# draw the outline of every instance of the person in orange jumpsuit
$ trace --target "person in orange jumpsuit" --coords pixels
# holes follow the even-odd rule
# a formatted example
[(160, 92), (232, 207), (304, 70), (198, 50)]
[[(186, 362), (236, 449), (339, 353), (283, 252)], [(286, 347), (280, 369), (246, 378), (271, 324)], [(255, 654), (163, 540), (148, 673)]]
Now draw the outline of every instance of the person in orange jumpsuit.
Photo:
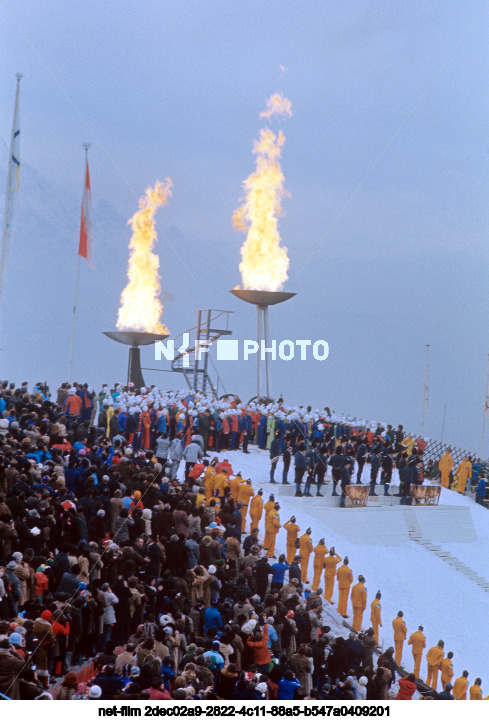
[(445, 488), (449, 488), (449, 475), (454, 465), (453, 459), (451, 455), (451, 449), (447, 448), (441, 458), (439, 462), (439, 469), (441, 473), (441, 485), (445, 487)]
[(472, 475), (472, 464), (468, 455), (463, 460), (459, 465), (457, 471), (458, 477), (457, 492), (461, 494), (465, 494), (467, 479), (471, 479)]
[(302, 583), (310, 583), (307, 579), (309, 558), (313, 550), (313, 545), (310, 536), (311, 532), (311, 528), (308, 528), (305, 533), (299, 539), (299, 553), (301, 557), (301, 579)]
[(283, 526), (287, 533), (286, 543), (287, 553), (287, 561), (289, 565), (292, 563), (297, 552), (297, 542), (298, 534), (300, 531), (300, 527), (296, 523), (296, 519), (293, 515), (289, 521), (285, 522)]
[(263, 546), (263, 551), (268, 551), (271, 541), (270, 534), (268, 530), (267, 519), (268, 514), (274, 511), (275, 502), (274, 495), (270, 493), (269, 500), (264, 504), (265, 518), (265, 534)]
[(392, 624), (394, 632), (395, 656), (395, 660), (396, 664), (401, 665), (402, 657), (403, 645), (407, 635), (407, 628), (403, 618), (403, 612), (399, 611), (396, 618), (393, 620)]
[(436, 691), (439, 670), (444, 656), (444, 643), (441, 639), (437, 645), (428, 650), (426, 657), (428, 670), (426, 684)]
[(460, 700), (466, 700), (467, 696), (468, 683), (468, 671), (464, 670), (461, 677), (457, 678), (453, 684), (452, 693), (455, 699)]
[(249, 479), (245, 482), (240, 484), (238, 488), (238, 501), (242, 503), (241, 511), (242, 519), (242, 532), (244, 533), (246, 529), (246, 517), (248, 512), (248, 508), (251, 498), (255, 495), (251, 483), (251, 479)]
[(228, 474), (226, 468), (222, 468), (214, 477), (214, 492), (217, 491), (219, 492), (219, 497), (224, 497), (224, 490), (228, 485)]
[(151, 419), (147, 406), (143, 406), (143, 409), (140, 420), (141, 436), (141, 446), (144, 450), (148, 450), (150, 447), (150, 441)]
[(314, 574), (312, 586), (312, 590), (315, 591), (318, 589), (320, 583), (322, 572), (324, 568), (324, 558), (328, 552), (328, 548), (324, 544), (324, 539), (320, 539), (318, 545), (314, 549), (314, 557), (313, 566)]
[(352, 626), (355, 631), (360, 632), (362, 623), (363, 616), (367, 603), (367, 592), (364, 584), (365, 582), (363, 575), (359, 575), (357, 584), (352, 587), (351, 596), (351, 601), (353, 609), (353, 617)]
[(338, 588), (339, 589), (338, 612), (343, 618), (347, 618), (347, 605), (350, 588), (353, 581), (353, 575), (351, 570), (348, 566), (349, 561), (348, 557), (345, 557), (342, 566), (340, 566), (337, 572)]
[(420, 678), (420, 668), (423, 650), (426, 646), (426, 639), (423, 633), (423, 626), (419, 626), (417, 631), (412, 633), (408, 641), (408, 645), (412, 645), (412, 652), (414, 663), (414, 673), (416, 678)]
[(335, 553), (334, 547), (330, 548), (329, 556), (326, 556), (324, 560), (325, 576), (325, 585), (324, 598), (331, 604), (332, 602), (332, 597), (334, 589), (334, 583), (336, 575), (336, 567), (342, 560), (341, 556)]
[(250, 507), (250, 518), (251, 516), (250, 534), (254, 528), (258, 528), (259, 520), (260, 522), (263, 512), (263, 491), (261, 488), (251, 500)]
[(381, 616), (381, 606), (380, 601), (381, 597), (381, 593), (379, 590), (371, 604), (371, 614), (370, 619), (374, 633), (374, 638), (379, 646), (379, 626), (382, 627)]
[(454, 674), (452, 660), (453, 656), (453, 652), (449, 651), (446, 657), (442, 660), (440, 670), (441, 668), (441, 679), (442, 689), (445, 690), (447, 684), (452, 682), (452, 678)]
[(238, 492), (240, 484), (244, 482), (243, 478), (238, 474), (232, 478), (229, 478), (229, 485), (234, 501), (240, 500), (238, 496)]
[(208, 466), (205, 472), (204, 479), (205, 500), (207, 506), (210, 501), (213, 495), (214, 491), (214, 479), (216, 474), (214, 466)]
[(275, 547), (276, 537), (281, 527), (279, 513), (280, 506), (277, 502), (274, 506), (274, 510), (268, 513), (265, 519), (266, 529), (269, 535), (270, 541), (267, 554), (268, 558), (275, 558)]
[(482, 700), (481, 678), (476, 678), (474, 684), (470, 687), (469, 692), (469, 700)]

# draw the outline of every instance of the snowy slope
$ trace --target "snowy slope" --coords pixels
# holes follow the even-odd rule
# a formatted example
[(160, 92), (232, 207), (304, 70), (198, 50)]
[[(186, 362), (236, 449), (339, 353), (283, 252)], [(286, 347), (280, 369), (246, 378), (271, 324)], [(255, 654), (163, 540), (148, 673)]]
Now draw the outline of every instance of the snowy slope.
[[(385, 648), (393, 644), (392, 620), (402, 609), (409, 634), (423, 624), (428, 649), (441, 639), (445, 640), (445, 652), (453, 651), (455, 676), (459, 676), (464, 669), (469, 670), (469, 681), (478, 676), (482, 677), (485, 693), (489, 687), (489, 661), (486, 654), (488, 635), (486, 619), (489, 615), (489, 594), (433, 554), (411, 541), (398, 546), (357, 545), (348, 538), (334, 533), (328, 528), (327, 507), (322, 524), (307, 511), (307, 505), (315, 499), (297, 499), (293, 497), (278, 497), (279, 485), (269, 485), (269, 453), (250, 445), (250, 455), (238, 451), (222, 453), (218, 457), (230, 459), (234, 471), (252, 479), (254, 491), (263, 488), (265, 501), (272, 491), (281, 507), (280, 516), (282, 525), (294, 514), (303, 533), (310, 525), (314, 546), (322, 536), (328, 548), (332, 545), (341, 556), (348, 555), (354, 579), (361, 573), (365, 576), (368, 595), (367, 610), (364, 615), (364, 629), (370, 626), (370, 603), (379, 589), (382, 593), (382, 612), (383, 626), (380, 630), (380, 644)], [(470, 505), (474, 525), (479, 539), (478, 543), (456, 544), (439, 544), (489, 579), (487, 544), (489, 540), (488, 511), (454, 492), (442, 489), (441, 503), (452, 505)], [(330, 617), (343, 637), (347, 637), (348, 630), (341, 626), (342, 619), (335, 611), (338, 596), (336, 585)], [(405, 643), (403, 661), (407, 669), (413, 670), (410, 648)], [(279, 531), (276, 552), (285, 552), (285, 531)], [(312, 581), (312, 555), (308, 580)], [(275, 477), (281, 479), (280, 462)], [(426, 674), (426, 665), (423, 657), (422, 675)], [(262, 517), (260, 538), (264, 531)], [(288, 481), (294, 478), (291, 470)]]

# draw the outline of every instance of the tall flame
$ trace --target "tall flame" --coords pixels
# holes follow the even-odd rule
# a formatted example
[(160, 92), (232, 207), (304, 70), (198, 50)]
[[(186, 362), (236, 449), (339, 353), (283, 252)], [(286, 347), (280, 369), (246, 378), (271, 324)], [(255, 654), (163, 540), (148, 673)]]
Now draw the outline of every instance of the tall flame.
[[(260, 130), (259, 139), (254, 141), (253, 153), (256, 154), (256, 170), (244, 181), (243, 186), (246, 192), (244, 203), (233, 214), (233, 228), (248, 233), (241, 249), (242, 261), (239, 266), (244, 289), (275, 291), (281, 290), (288, 277), (289, 261), (286, 248), (279, 245), (281, 240), (278, 228), (278, 218), (282, 214), (281, 201), (285, 194), (284, 179), (280, 164), (281, 150), (286, 138), (281, 130), (276, 136), (269, 127)], [(278, 93), (273, 95), (267, 100), (266, 109), (259, 115), (269, 120), (273, 114), (291, 116), (291, 101)]]
[(163, 306), (159, 299), (160, 291), (159, 258), (153, 251), (157, 238), (154, 222), (156, 210), (167, 203), (171, 193), (172, 181), (168, 177), (163, 184), (158, 180), (154, 187), (146, 189), (144, 196), (139, 199), (139, 210), (127, 221), (132, 228), (132, 235), (129, 245), (130, 252), (127, 273), (129, 281), (121, 295), (121, 302), (116, 326), (120, 330), (134, 330), (155, 333), (168, 333), (168, 329), (160, 322)]

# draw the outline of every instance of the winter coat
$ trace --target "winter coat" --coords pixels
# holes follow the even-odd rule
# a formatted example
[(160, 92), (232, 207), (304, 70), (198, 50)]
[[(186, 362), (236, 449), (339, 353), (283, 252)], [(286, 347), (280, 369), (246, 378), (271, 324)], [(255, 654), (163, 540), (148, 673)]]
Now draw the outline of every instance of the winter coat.
[(175, 438), (172, 442), (168, 454), (168, 459), (176, 462), (182, 460), (183, 455), (183, 451), (181, 439)]
[(118, 599), (116, 595), (108, 591), (103, 593), (107, 604), (104, 610), (103, 615), (103, 619), (104, 625), (113, 624), (116, 622), (116, 618), (115, 614), (114, 605), (118, 603)]
[(185, 449), (183, 452), (183, 457), (187, 463), (196, 463), (203, 458), (203, 454), (201, 446), (196, 442), (191, 442)]
[(115, 532), (113, 542), (120, 546), (125, 542), (130, 540), (130, 527), (134, 525), (134, 520), (130, 517), (125, 518), (118, 516), (115, 522)]
[(396, 696), (396, 700), (412, 700), (412, 697), (417, 688), (415, 683), (409, 680), (408, 680), (407, 676), (399, 679), (399, 690)]
[(175, 523), (175, 534), (182, 534), (186, 539), (188, 536), (188, 516), (186, 512), (182, 509), (177, 509), (173, 511)]
[(290, 658), (289, 662), (291, 670), (293, 671), (297, 679), (300, 683), (300, 690), (303, 695), (308, 695), (311, 688), (312, 659), (300, 653), (294, 653)]
[(253, 641), (250, 636), (247, 641), (247, 644), (251, 649), (253, 653), (253, 662), (258, 665), (265, 665), (270, 663), (271, 659), (270, 653), (268, 647), (268, 628), (266, 624), (263, 630), (263, 635), (261, 641)]
[(36, 667), (39, 675), (46, 675), (48, 667), (48, 649), (55, 644), (55, 637), (50, 622), (38, 617), (34, 622), (33, 627), (33, 634), (38, 640), (38, 644), (36, 654)]
[(155, 454), (157, 458), (161, 458), (166, 459), (168, 456), (169, 449), (171, 444), (170, 439), (161, 437), (157, 439), (156, 446), (156, 450)]
[(388, 695), (389, 688), (389, 682), (391, 678), (391, 671), (383, 666), (383, 675), (381, 676), (376, 675), (375, 679), (376, 695), (376, 700), (389, 700), (389, 693)]
[(189, 569), (192, 569), (199, 564), (200, 552), (200, 548), (198, 543), (194, 539), (190, 538), (185, 542), (185, 546), (187, 550), (188, 558), (188, 562), (187, 564)]
[(19, 693), (17, 677), (24, 665), (24, 662), (20, 655), (14, 654), (8, 649), (0, 649), (0, 692), (4, 694), (10, 698), (15, 700), (19, 699)]
[(239, 677), (237, 673), (233, 673), (224, 668), (220, 670), (217, 680), (216, 689), (216, 694), (218, 699), (229, 700), (233, 698), (233, 694), (235, 690), (236, 683)]

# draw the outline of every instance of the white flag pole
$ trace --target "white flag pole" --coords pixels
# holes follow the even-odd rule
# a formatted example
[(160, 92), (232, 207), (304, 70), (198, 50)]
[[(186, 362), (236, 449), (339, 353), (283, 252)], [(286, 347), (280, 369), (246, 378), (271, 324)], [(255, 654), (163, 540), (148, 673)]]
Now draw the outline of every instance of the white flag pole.
[(10, 214), (11, 192), (12, 181), (14, 170), (16, 173), (19, 163), (19, 158), (14, 158), (14, 145), (16, 134), (16, 126), (18, 118), (19, 97), (20, 89), (20, 81), (23, 76), (19, 73), (16, 74), (17, 82), (13, 122), (10, 146), (8, 170), (3, 223), (2, 241), (0, 255), (0, 307), (2, 297), (5, 269), (8, 252), (8, 245), (10, 229)]
[[(77, 258), (77, 267), (74, 299), (72, 321), (72, 330), (70, 348), (68, 379), (70, 384), (72, 380), (72, 372), (74, 347), (76, 328), (76, 319), (78, 299), (81, 257), (78, 251)], [(83, 143), (82, 146), (85, 151), (85, 167), (84, 179), (88, 160), (88, 151), (91, 146), (89, 143)]]

